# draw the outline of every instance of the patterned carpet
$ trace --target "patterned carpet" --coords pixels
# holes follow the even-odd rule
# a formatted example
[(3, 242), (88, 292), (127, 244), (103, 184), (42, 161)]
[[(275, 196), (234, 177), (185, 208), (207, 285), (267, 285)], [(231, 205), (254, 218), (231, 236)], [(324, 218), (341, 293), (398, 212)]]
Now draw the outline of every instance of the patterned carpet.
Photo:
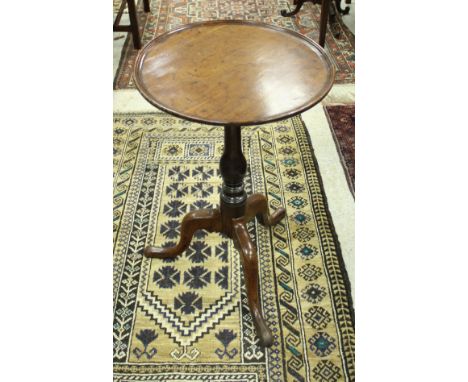
[(344, 170), (346, 174), (351, 191), (354, 193), (355, 185), (355, 104), (351, 105), (329, 105), (325, 107), (326, 112), (330, 123), (331, 128), (343, 166)]
[[(279, 12), (283, 9), (291, 9), (292, 5), (286, 0), (276, 0), (272, 1), (256, 0), (151, 0), (151, 13), (144, 13), (142, 1), (138, 5), (140, 26), (143, 44), (151, 41), (154, 37), (181, 25), (199, 21), (223, 19), (241, 19), (265, 22), (297, 31), (309, 37), (318, 42), (320, 12), (320, 5), (305, 3), (302, 9), (295, 17), (282, 17)], [(354, 37), (345, 25), (340, 21), (337, 29), (342, 33), (339, 39), (335, 38), (329, 28), (326, 37), (326, 50), (330, 52), (337, 69), (336, 83), (354, 83), (355, 54), (354, 49)], [(132, 76), (134, 63), (137, 52), (133, 47), (129, 34), (125, 42), (118, 70), (114, 82), (114, 89), (134, 88)], [(114, 0), (114, 13), (120, 4), (120, 0)]]
[(266, 351), (259, 347), (248, 308), (239, 256), (231, 241), (217, 233), (198, 232), (189, 249), (175, 260), (145, 259), (142, 255), (143, 248), (154, 239), (155, 245), (170, 246), (178, 239), (180, 219), (188, 210), (217, 206), (221, 182), (218, 169), (223, 143), (223, 129), (191, 123), (160, 113), (114, 114), (114, 380), (119, 381), (311, 381), (333, 382), (354, 380), (354, 325), (348, 282), (317, 167), (304, 124), (299, 117), (263, 126), (243, 129), (243, 145), (248, 164), (248, 171), (245, 180), (248, 193), (260, 192), (268, 195), (271, 210), (284, 206), (288, 216), (279, 224), (269, 229), (252, 222), (248, 228), (259, 252), (260, 284), (264, 315), (275, 337), (273, 347)]

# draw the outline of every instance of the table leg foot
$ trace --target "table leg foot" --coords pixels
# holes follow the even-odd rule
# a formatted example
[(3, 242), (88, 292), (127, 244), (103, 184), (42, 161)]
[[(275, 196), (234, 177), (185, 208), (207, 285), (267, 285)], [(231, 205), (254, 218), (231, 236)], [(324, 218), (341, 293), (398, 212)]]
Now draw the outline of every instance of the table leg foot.
[(285, 10), (281, 10), (281, 16), (286, 17), (288, 17), (293, 16), (298, 13), (306, 0), (299, 0), (296, 5), (295, 9), (293, 11), (289, 12), (288, 12)]
[(271, 214), (270, 214), (268, 206), (268, 201), (265, 195), (259, 194), (254, 194), (249, 196), (246, 203), (245, 215), (246, 221), (250, 221), (254, 217), (256, 216), (259, 222), (263, 225), (267, 226), (271, 226), (277, 224), (280, 220), (284, 218), (286, 212), (284, 208), (279, 208)]
[(256, 249), (249, 235), (244, 218), (240, 218), (238, 219), (233, 219), (233, 237), (234, 243), (241, 255), (243, 266), (247, 291), (249, 307), (252, 315), (258, 336), (260, 340), (260, 346), (269, 347), (273, 344), (273, 336), (263, 317), (259, 300), (258, 283), (259, 274), (258, 271), (258, 259)]
[(203, 229), (212, 232), (221, 232), (221, 216), (219, 210), (215, 209), (199, 209), (201, 210), (196, 210), (189, 213), (183, 218), (180, 229), (181, 233), (179, 241), (177, 245), (169, 248), (160, 248), (152, 246), (149, 246), (144, 249), (144, 255), (149, 258), (174, 258), (179, 255), (188, 248), (189, 245), (196, 230)]

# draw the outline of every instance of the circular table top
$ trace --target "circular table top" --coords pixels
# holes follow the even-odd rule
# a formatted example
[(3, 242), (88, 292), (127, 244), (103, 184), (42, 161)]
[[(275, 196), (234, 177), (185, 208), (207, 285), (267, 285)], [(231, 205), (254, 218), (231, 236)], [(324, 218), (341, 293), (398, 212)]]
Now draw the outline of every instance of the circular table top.
[(318, 44), (295, 32), (263, 23), (227, 20), (188, 24), (159, 36), (150, 42), (139, 52), (135, 67), (135, 80), (137, 88), (148, 101), (158, 108), (184, 119), (214, 125), (254, 125), (287, 118), (304, 111), (318, 103), (329, 91), (333, 85), (335, 70), (330, 58)]

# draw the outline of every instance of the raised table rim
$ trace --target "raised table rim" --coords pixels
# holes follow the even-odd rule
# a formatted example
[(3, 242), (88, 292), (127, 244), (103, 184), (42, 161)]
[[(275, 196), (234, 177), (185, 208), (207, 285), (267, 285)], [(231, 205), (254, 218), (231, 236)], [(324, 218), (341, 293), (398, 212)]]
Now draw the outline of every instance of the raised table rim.
[[(311, 39), (297, 32), (274, 25), (256, 21), (236, 20), (210, 20), (181, 25), (173, 30), (166, 32), (156, 37), (144, 45), (140, 50), (135, 61), (134, 71), (133, 74), (136, 87), (144, 98), (152, 105), (161, 110), (179, 118), (193, 122), (210, 125), (221, 126), (231, 125), (248, 126), (264, 124), (282, 120), (295, 116), (308, 110), (320, 102), (329, 92), (334, 84), (336, 69), (328, 53), (317, 43)], [(321, 93), (311, 99), (311, 101), (292, 110), (262, 120), (257, 120), (237, 122), (232, 124), (225, 121), (214, 120), (210, 120), (194, 117), (183, 112), (174, 110), (158, 102), (153, 97), (147, 90), (140, 75), (140, 70), (145, 54), (149, 48), (151, 46), (165, 40), (171, 35), (199, 26), (214, 25), (216, 24), (234, 24), (255, 26), (272, 29), (282, 33), (290, 34), (296, 38), (300, 38), (316, 48), (327, 63), (330, 70), (327, 82)]]

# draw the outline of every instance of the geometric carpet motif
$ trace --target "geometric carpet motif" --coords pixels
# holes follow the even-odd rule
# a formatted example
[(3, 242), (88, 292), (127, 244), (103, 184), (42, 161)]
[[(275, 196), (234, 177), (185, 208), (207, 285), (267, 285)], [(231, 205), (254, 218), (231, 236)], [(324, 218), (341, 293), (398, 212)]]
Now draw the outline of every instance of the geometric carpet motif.
[[(196, 22), (212, 20), (229, 19), (255, 21), (271, 24), (296, 31), (318, 42), (321, 6), (319, 4), (305, 3), (300, 12), (294, 17), (283, 17), (280, 13), (282, 9), (293, 9), (292, 1), (286, 0), (275, 0), (271, 1), (259, 0), (151, 0), (151, 12), (147, 13), (143, 12), (143, 5), (141, 0), (137, 6), (141, 38), (143, 45), (163, 33), (172, 30), (179, 26)], [(325, 48), (330, 55), (336, 69), (335, 83), (353, 83), (355, 76), (355, 59), (354, 36), (337, 16), (338, 21), (334, 29), (340, 32), (339, 38), (335, 38), (328, 24)], [(133, 48), (132, 40), (129, 32), (123, 47), (119, 65), (114, 82), (114, 89), (134, 88), (133, 75), (134, 64), (138, 51)], [(114, 13), (119, 8), (121, 0), (114, 0)]]
[(351, 191), (354, 195), (355, 183), (355, 104), (350, 104), (348, 105), (329, 105), (325, 106), (325, 109), (327, 116), (335, 142), (348, 182)]
[(181, 219), (188, 211), (218, 206), (221, 183), (219, 161), (223, 148), (223, 128), (196, 124), (161, 113), (114, 114), (114, 312), (113, 325), (114, 347), (114, 381), (354, 381), (354, 322), (348, 282), (317, 167), (305, 126), (299, 117), (266, 125), (242, 128), (243, 149), (248, 165), (245, 183), (247, 194), (260, 193), (267, 195), (270, 211), (285, 206), (287, 216), (274, 227), (265, 227), (253, 221), (247, 226), (259, 253), (260, 290), (264, 316), (274, 336), (273, 346), (266, 350), (259, 346), (249, 309), (239, 254), (229, 239), (219, 233), (197, 232), (189, 247), (183, 254), (172, 260), (148, 259), (143, 256), (143, 248), (150, 243), (163, 247), (175, 245), (179, 237)]

